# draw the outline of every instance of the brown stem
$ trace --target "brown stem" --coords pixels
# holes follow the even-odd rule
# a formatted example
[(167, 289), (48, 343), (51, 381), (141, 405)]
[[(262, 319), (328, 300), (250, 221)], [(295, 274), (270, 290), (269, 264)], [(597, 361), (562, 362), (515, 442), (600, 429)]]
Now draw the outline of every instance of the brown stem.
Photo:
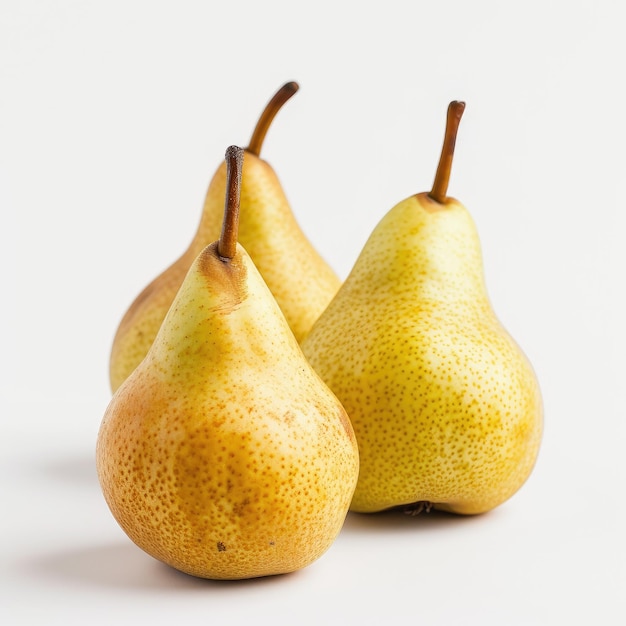
[(285, 84), (279, 89), (266, 106), (260, 117), (254, 130), (247, 150), (259, 157), (265, 136), (275, 116), (282, 107), (299, 89), (299, 85), (292, 81)]
[(442, 150), (432, 189), (428, 194), (430, 198), (439, 203), (444, 203), (446, 199), (457, 133), (461, 117), (465, 108), (465, 103), (460, 101), (452, 101), (448, 107), (446, 128)]
[(221, 234), (219, 239), (217, 248), (219, 256), (225, 260), (230, 260), (235, 256), (238, 238), (239, 213), (241, 184), (241, 176), (243, 161), (244, 150), (236, 146), (229, 146), (226, 151), (225, 156), (227, 171), (227, 177), (224, 215)]

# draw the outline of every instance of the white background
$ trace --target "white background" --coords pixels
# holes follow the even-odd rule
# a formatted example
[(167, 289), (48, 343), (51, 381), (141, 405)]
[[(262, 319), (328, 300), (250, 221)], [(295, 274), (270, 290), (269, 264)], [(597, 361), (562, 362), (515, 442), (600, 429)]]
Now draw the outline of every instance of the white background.
[[(623, 527), (625, 481), (624, 253), (626, 156), (624, 19), (620, 0), (495, 2), (423, 1), (348, 2), (319, 0), (309, 5), (278, 1), (0, 1), (0, 265), (1, 272), (0, 621), (4, 624), (251, 624), (495, 624), (625, 623), (626, 549)], [(533, 362), (544, 393), (546, 420), (544, 441), (535, 471), (520, 492), (492, 513), (475, 518), (349, 515), (340, 537), (320, 560), (294, 575), (237, 583), (219, 583), (186, 577), (151, 559), (131, 543), (113, 520), (100, 493), (94, 468), (94, 448), (99, 423), (110, 397), (107, 368), (110, 345), (119, 319), (139, 290), (183, 251), (196, 228), (207, 185), (230, 143), (246, 145), (260, 111), (279, 86), (292, 79), (302, 87), (278, 115), (266, 139), (262, 155), (275, 167), (302, 228), (343, 279), (375, 224), (398, 200), (430, 188), (441, 146), (448, 101), (466, 100), (449, 191), (469, 208), (481, 233), (488, 286), (494, 309)]]

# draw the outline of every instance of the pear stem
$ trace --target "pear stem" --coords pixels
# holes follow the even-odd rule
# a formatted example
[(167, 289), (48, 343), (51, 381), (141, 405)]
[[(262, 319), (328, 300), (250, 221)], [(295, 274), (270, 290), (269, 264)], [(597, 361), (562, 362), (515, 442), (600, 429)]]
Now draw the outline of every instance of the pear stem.
[(217, 250), (219, 255), (223, 260), (228, 261), (234, 257), (236, 252), (238, 237), (239, 214), (241, 185), (241, 178), (244, 150), (234, 145), (228, 147), (225, 154), (227, 173), (225, 205), (221, 234), (218, 243)]
[(447, 197), (447, 193), (458, 128), (465, 107), (465, 103), (461, 101), (452, 101), (448, 106), (446, 127), (443, 146), (433, 185), (431, 190), (428, 195), (432, 199), (441, 204), (445, 203)]
[(291, 81), (284, 84), (275, 94), (266, 106), (260, 117), (254, 130), (247, 150), (257, 156), (259, 156), (266, 134), (275, 116), (282, 107), (299, 89), (299, 85), (295, 82)]

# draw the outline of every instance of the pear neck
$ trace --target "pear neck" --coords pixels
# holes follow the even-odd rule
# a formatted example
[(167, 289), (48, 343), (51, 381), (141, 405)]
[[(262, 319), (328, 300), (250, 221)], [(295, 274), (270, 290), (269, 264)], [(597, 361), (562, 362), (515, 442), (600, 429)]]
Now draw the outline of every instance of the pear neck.
[[(378, 286), (372, 293), (373, 298), (385, 299), (391, 296), (425, 301), (477, 303), (486, 298), (481, 250), (475, 226), (471, 217), (462, 205), (452, 198), (448, 199), (443, 210), (432, 211), (422, 195), (410, 197), (392, 209), (377, 225), (365, 246), (347, 282)], [(387, 259), (384, 264), (378, 259)]]

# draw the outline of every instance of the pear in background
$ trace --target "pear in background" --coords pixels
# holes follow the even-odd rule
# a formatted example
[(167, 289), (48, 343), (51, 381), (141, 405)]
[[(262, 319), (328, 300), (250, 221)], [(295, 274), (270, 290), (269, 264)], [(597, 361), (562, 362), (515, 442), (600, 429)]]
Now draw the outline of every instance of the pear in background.
[[(265, 136), (275, 116), (282, 106), (299, 88), (296, 82), (288, 82), (281, 87), (267, 105), (258, 121), (245, 154), (241, 186), (239, 242), (247, 251), (274, 295), (297, 339), (301, 340), (339, 288), (340, 280), (332, 269), (316, 251), (299, 226), (273, 168), (259, 156)], [(109, 367), (111, 388), (114, 392), (145, 356), (191, 264), (203, 248), (219, 238), (222, 225), (226, 178), (226, 167), (223, 162), (212, 178), (206, 196), (200, 222), (189, 246), (182, 256), (150, 283), (138, 296), (122, 318), (113, 341)]]
[(358, 477), (358, 450), (351, 424), (341, 404), (308, 364), (278, 305), (244, 248), (236, 242), (242, 149), (231, 146), (226, 155), (228, 188), (223, 230), (218, 241), (206, 247), (193, 263), (147, 355), (115, 393), (105, 413), (97, 441), (97, 468), (102, 490), (113, 515), (130, 538), (147, 553), (177, 569), (196, 576), (217, 579), (242, 579), (290, 572), (308, 566), (330, 547), (343, 525)]
[(360, 450), (360, 474), (351, 509), (363, 513), (399, 507), (413, 513), (434, 508), (462, 514), (475, 514), (489, 511), (511, 497), (527, 479), (535, 463), (542, 434), (542, 401), (538, 383), (528, 360), (497, 319), (486, 293), (480, 244), (472, 217), (458, 201), (446, 196), (455, 141), (464, 103), (450, 103), (444, 145), (432, 192), (412, 195), (392, 208), (375, 227), (347, 279), (301, 345), (305, 356), (341, 401), (352, 422)]

